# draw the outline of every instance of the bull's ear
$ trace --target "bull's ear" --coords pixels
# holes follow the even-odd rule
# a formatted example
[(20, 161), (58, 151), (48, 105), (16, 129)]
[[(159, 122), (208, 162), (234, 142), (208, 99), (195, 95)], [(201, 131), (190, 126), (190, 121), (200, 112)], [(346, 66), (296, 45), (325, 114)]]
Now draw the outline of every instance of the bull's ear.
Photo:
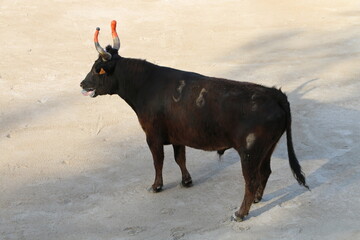
[(105, 65), (103, 68), (107, 74), (112, 74), (114, 72), (116, 64), (117, 61), (111, 61), (106, 64)]

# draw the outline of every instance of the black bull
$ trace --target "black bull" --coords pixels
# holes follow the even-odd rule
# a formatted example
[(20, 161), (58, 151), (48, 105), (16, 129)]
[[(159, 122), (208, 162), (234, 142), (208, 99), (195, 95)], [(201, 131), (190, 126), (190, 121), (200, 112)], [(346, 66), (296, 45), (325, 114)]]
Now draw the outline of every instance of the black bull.
[(146, 139), (152, 154), (155, 168), (155, 180), (152, 188), (154, 192), (161, 191), (163, 184), (162, 174), (164, 155), (163, 146), (169, 144), (173, 145), (175, 159), (180, 168), (182, 175), (182, 185), (187, 186), (192, 186), (192, 179), (186, 167), (185, 146), (208, 151), (218, 151), (221, 155), (226, 149), (233, 148), (240, 154), (243, 175), (245, 180), (245, 193), (241, 207), (233, 216), (235, 220), (240, 221), (249, 213), (250, 206), (254, 202), (259, 202), (262, 198), (267, 181), (271, 173), (270, 164), (270, 159), (276, 145), (282, 135), (286, 131), (287, 144), (290, 167), (298, 183), (306, 187), (305, 178), (295, 154), (292, 142), (291, 131), (291, 116), (289, 103), (285, 94), (279, 90), (251, 83), (233, 81), (203, 76), (198, 74), (155, 65), (145, 61), (120, 57), (118, 53), (118, 49), (108, 46), (106, 52), (112, 55), (105, 60), (102, 51), (85, 79), (81, 83), (83, 94), (93, 96), (111, 94), (117, 94), (127, 102), (135, 112), (146, 135)]

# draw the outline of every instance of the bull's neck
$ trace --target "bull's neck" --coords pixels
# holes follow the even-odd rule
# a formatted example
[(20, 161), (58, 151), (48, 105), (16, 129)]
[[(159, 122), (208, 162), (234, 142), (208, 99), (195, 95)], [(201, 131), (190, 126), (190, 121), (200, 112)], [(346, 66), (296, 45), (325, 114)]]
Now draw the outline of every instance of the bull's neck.
[(138, 96), (140, 90), (146, 80), (150, 77), (152, 72), (156, 65), (150, 63), (143, 60), (127, 58), (121, 58), (117, 64), (116, 69), (116, 76), (118, 80), (118, 95), (122, 98), (132, 107), (135, 112), (137, 112), (139, 99)]

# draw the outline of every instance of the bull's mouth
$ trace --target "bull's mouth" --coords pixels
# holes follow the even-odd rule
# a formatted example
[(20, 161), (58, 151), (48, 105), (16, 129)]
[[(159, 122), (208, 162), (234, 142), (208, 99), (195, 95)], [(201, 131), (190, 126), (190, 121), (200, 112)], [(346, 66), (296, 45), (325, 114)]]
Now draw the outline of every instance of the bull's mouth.
[(95, 91), (97, 90), (93, 89), (83, 89), (82, 92), (83, 95), (86, 96), (94, 97), (95, 95)]

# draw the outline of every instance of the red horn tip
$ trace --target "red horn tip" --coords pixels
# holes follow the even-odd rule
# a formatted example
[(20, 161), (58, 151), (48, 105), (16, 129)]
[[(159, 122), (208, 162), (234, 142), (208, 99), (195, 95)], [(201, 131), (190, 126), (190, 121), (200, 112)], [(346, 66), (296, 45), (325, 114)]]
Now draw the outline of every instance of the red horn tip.
[(98, 42), (98, 37), (100, 29), (101, 28), (97, 27), (94, 35), (94, 42)]
[(114, 30), (116, 29), (116, 24), (117, 24), (116, 20), (113, 20), (111, 23), (111, 29)]
[(118, 35), (116, 31), (116, 24), (117, 24), (116, 20), (112, 20), (114, 21), (111, 21), (111, 27), (113, 42), (113, 48), (119, 50), (120, 48), (120, 41)]
[(113, 38), (118, 37), (116, 30), (116, 24), (117, 24), (116, 20), (114, 20), (111, 22), (111, 26), (112, 34)]

